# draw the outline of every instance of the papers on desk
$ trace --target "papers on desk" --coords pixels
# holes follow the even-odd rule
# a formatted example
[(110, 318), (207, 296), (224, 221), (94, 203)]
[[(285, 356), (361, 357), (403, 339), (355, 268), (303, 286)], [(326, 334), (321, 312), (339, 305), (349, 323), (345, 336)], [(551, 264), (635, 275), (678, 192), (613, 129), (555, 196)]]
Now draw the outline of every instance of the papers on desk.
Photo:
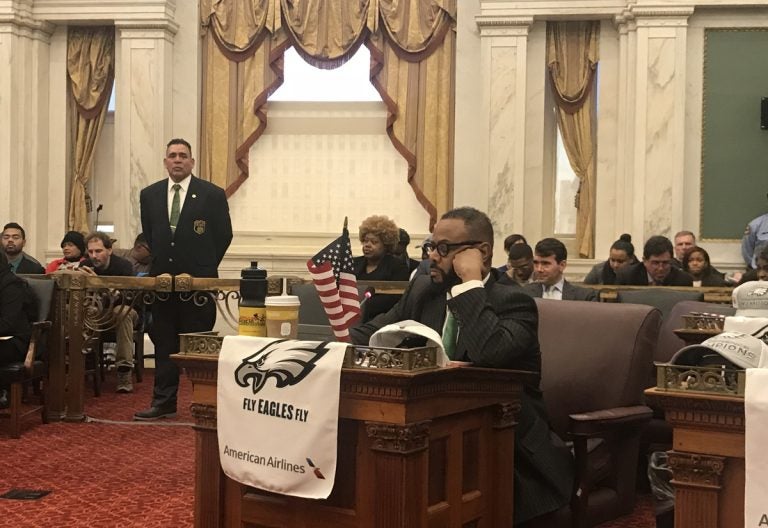
[(768, 369), (762, 368), (755, 368), (746, 370), (745, 412), (745, 527), (754, 527), (765, 525), (766, 516), (768, 516), (768, 453), (766, 449), (768, 445)]
[(271, 492), (316, 499), (327, 498), (333, 487), (336, 472), (337, 432), (341, 367), (348, 344), (331, 342), (284, 340), (239, 336), (229, 336), (224, 339), (219, 357), (217, 388), (217, 421), (220, 461), (225, 474), (236, 481)]

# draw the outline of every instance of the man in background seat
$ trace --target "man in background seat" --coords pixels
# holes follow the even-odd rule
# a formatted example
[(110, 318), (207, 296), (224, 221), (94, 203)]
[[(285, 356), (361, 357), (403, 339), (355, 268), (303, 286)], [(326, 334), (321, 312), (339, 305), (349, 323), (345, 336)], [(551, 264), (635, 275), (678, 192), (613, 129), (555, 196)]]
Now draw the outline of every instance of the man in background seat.
[(597, 292), (593, 289), (574, 286), (564, 278), (564, 273), (567, 266), (567, 249), (561, 241), (554, 238), (544, 238), (535, 245), (533, 262), (534, 268), (533, 283), (524, 286), (525, 291), (534, 297), (559, 300), (599, 301)]
[(673, 254), (673, 246), (670, 240), (663, 236), (653, 236), (645, 242), (642, 261), (619, 270), (616, 281), (617, 285), (669, 286), (693, 286), (693, 281), (689, 275), (672, 264)]
[[(133, 363), (134, 337), (133, 330), (138, 317), (136, 312), (128, 306), (118, 305), (112, 308), (115, 321), (116, 345), (115, 364), (117, 371), (117, 393), (129, 393), (133, 391), (132, 377)], [(78, 270), (90, 275), (107, 276), (133, 276), (133, 269), (131, 263), (127, 260), (112, 253), (112, 241), (109, 236), (101, 232), (95, 232), (86, 237), (88, 257), (80, 266)], [(115, 302), (107, 302), (108, 306), (113, 306)]]
[(5, 225), (2, 234), (2, 248), (13, 272), (17, 274), (44, 274), (44, 267), (35, 259), (27, 254), (23, 250), (26, 242), (25, 231), (18, 223), (12, 222)]

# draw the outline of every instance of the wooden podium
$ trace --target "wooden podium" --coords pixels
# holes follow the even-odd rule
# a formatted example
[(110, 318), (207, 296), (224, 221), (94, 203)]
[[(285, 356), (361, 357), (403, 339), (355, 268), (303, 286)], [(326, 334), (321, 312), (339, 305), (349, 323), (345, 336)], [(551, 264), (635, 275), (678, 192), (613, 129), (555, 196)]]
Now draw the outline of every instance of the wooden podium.
[(513, 496), (514, 415), (518, 410), (523, 381), (533, 374), (514, 371), (457, 367), (405, 372), (377, 369), (342, 369), (337, 472), (333, 492), (327, 500), (310, 500), (274, 494), (245, 486), (226, 477), (220, 468), (216, 424), (217, 354), (184, 353), (173, 356), (193, 383), (192, 413), (195, 419), (196, 443), (195, 527), (283, 527), (287, 528), (350, 527), (441, 527), (503, 528), (512, 526)]
[(652, 388), (645, 393), (649, 403), (665, 410), (665, 420), (673, 426), (673, 449), (669, 454), (669, 461), (673, 474), (672, 482), (675, 488), (675, 528), (744, 528), (745, 453), (744, 432), (744, 399), (738, 396), (676, 392)]

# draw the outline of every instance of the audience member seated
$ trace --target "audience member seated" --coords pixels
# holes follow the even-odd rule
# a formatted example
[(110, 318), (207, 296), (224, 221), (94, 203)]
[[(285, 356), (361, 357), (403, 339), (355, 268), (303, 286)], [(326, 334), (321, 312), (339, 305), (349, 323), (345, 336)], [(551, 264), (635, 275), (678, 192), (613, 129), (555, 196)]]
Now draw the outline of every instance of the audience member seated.
[(768, 212), (755, 218), (747, 225), (742, 239), (741, 250), (743, 259), (749, 269), (755, 269), (757, 258), (764, 247), (768, 246)]
[(63, 257), (52, 261), (45, 267), (45, 273), (47, 274), (63, 270), (73, 270), (78, 268), (85, 259), (85, 241), (83, 236), (80, 232), (74, 231), (70, 231), (65, 234), (60, 245), (62, 249)]
[(420, 261), (409, 257), (407, 251), (407, 247), (410, 243), (410, 237), (407, 231), (399, 227), (399, 239), (394, 251), (393, 254), (403, 262), (409, 268), (409, 274), (413, 272), (420, 265)]
[(693, 281), (693, 286), (698, 287), (702, 286), (711, 287), (722, 287), (728, 285), (724, 274), (720, 272), (711, 265), (708, 253), (703, 248), (696, 246), (692, 246), (684, 255), (682, 261), (682, 269), (692, 277)]
[[(523, 244), (527, 245), (527, 241), (522, 234), (511, 234), (505, 238), (503, 243), (504, 249), (504, 253), (508, 255), (511, 247), (517, 244)], [(506, 273), (508, 267), (507, 263), (497, 268), (501, 273)]]
[(151, 263), (151, 252), (143, 232), (136, 237), (132, 249), (112, 248), (113, 254), (128, 260), (131, 264), (133, 269), (133, 274), (137, 276), (146, 276), (149, 271)]
[(672, 265), (673, 247), (671, 241), (663, 236), (652, 236), (644, 245), (642, 261), (619, 270), (616, 281), (616, 285), (667, 286), (692, 286), (693, 282), (690, 276), (686, 273)]
[[(25, 281), (12, 272), (4, 252), (0, 252), (0, 336), (11, 338), (0, 340), (0, 365), (6, 365), (17, 362), (24, 362), (32, 331), (30, 319), (34, 319), (35, 312), (34, 299)], [(0, 408), (7, 408), (9, 404), (8, 386), (0, 386)]]
[[(359, 239), (362, 243), (363, 256), (353, 258), (354, 273), (358, 281), (408, 281), (410, 277), (410, 272), (407, 266), (392, 254), (399, 241), (399, 232), (395, 223), (386, 216), (374, 215), (365, 219), (359, 227)], [(363, 312), (362, 322), (367, 321), (379, 314), (388, 311), (398, 300), (400, 296), (387, 294), (374, 294), (366, 303)]]
[(553, 238), (545, 238), (537, 243), (534, 250), (534, 282), (523, 287), (525, 291), (534, 297), (559, 300), (599, 301), (599, 297), (596, 291), (588, 288), (584, 288), (572, 285), (564, 277), (564, 273), (567, 266), (567, 249), (561, 241)]
[(5, 225), (2, 234), (2, 249), (5, 255), (13, 273), (20, 274), (44, 274), (44, 267), (35, 259), (27, 254), (23, 250), (26, 242), (25, 231), (18, 223), (12, 222)]
[(421, 260), (419, 264), (416, 269), (411, 272), (410, 279), (411, 281), (416, 276), (422, 274), (430, 274), (430, 262), (427, 249), (431, 243), (431, 237), (426, 237), (421, 245), (415, 246), (421, 250)]
[(508, 284), (512, 283), (522, 285), (531, 283), (534, 269), (533, 260), (533, 251), (528, 244), (521, 243), (513, 244), (510, 248), (508, 254), (509, 255), (506, 270), (500, 278), (498, 282)]
[(631, 242), (631, 235), (627, 234), (622, 234), (619, 239), (614, 242), (610, 248), (609, 253), (609, 259), (601, 263), (596, 264), (584, 279), (584, 284), (600, 284), (611, 285), (616, 283), (616, 271), (637, 262), (634, 251), (634, 247)]
[[(115, 362), (117, 370), (117, 392), (124, 393), (132, 392), (133, 346), (133, 329), (138, 317), (135, 311), (127, 306), (117, 305), (117, 298), (104, 302), (108, 306), (113, 306), (113, 316), (117, 323), (115, 330), (117, 342)], [(113, 254), (112, 249), (112, 241), (106, 233), (94, 232), (87, 237), (88, 258), (79, 266), (78, 270), (91, 275), (106, 276), (133, 276), (133, 268), (128, 260)]]
[(757, 256), (756, 261), (756, 268), (749, 271), (743, 274), (738, 284), (740, 285), (747, 282), (759, 280), (763, 281), (768, 280), (768, 246), (764, 246)]
[(688, 250), (696, 246), (696, 236), (690, 231), (685, 230), (676, 233), (673, 239), (674, 241), (674, 248), (675, 258), (671, 260), (675, 266), (682, 269), (682, 260)]

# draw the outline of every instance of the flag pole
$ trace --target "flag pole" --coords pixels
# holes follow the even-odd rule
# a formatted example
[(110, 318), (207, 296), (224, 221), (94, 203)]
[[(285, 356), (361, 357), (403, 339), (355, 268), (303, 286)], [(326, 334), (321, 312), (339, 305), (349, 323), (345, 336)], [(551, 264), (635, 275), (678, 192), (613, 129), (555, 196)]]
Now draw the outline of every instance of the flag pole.
[(349, 217), (345, 216), (343, 227), (343, 230), (346, 231), (347, 231), (348, 227), (348, 218)]

